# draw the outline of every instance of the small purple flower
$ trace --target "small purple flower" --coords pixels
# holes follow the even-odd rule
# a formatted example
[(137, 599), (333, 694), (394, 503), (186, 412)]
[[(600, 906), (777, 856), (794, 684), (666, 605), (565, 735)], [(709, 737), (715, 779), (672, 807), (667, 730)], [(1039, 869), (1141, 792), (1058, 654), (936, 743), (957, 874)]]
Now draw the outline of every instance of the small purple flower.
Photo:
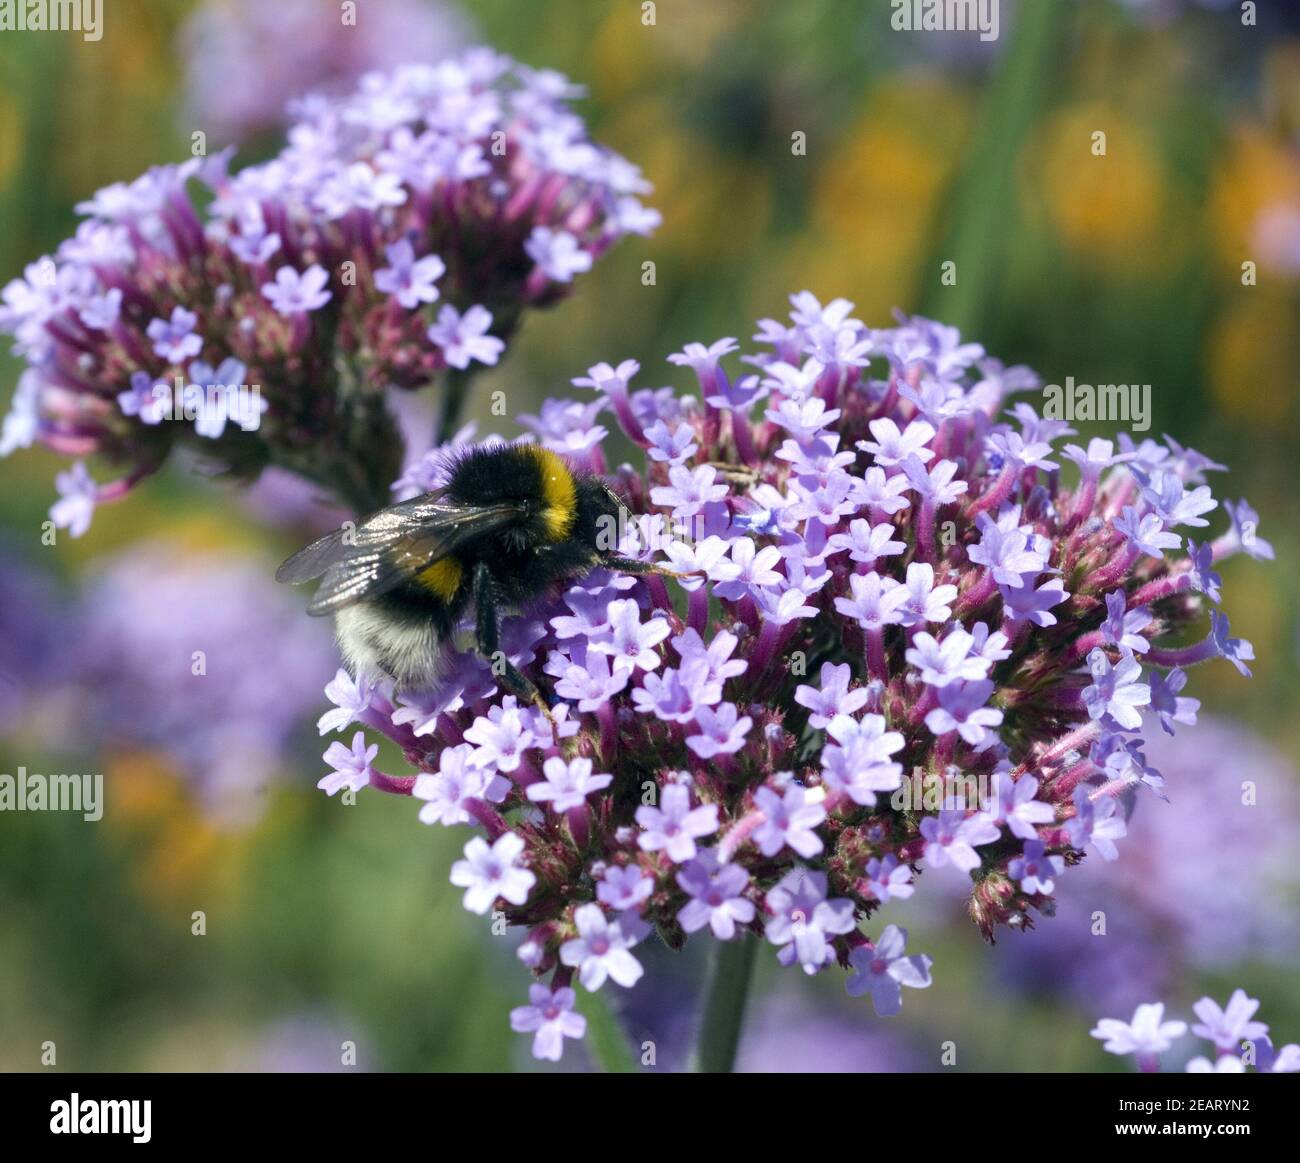
[(1127, 824), (1120, 814), (1118, 802), (1109, 795), (1094, 801), (1087, 786), (1080, 786), (1075, 789), (1073, 800), (1077, 814), (1067, 822), (1066, 828), (1071, 844), (1082, 850), (1091, 842), (1103, 860), (1110, 862), (1118, 858), (1118, 850), (1114, 842), (1127, 836)]
[(928, 563), (912, 562), (907, 567), (906, 578), (903, 584), (904, 596), (898, 607), (901, 624), (910, 628), (932, 622), (946, 622), (951, 615), (951, 604), (957, 598), (957, 586), (950, 584), (934, 585), (934, 567)]
[(992, 681), (985, 679), (971, 682), (952, 682), (938, 690), (939, 706), (928, 712), (925, 718), (926, 726), (938, 737), (956, 730), (966, 743), (979, 750), (991, 745), (997, 736), (992, 730), (1002, 723), (1003, 711), (986, 705), (995, 688)]
[(1254, 660), (1255, 656), (1253, 645), (1247, 640), (1230, 637), (1230, 627), (1227, 615), (1215, 609), (1211, 614), (1211, 640), (1218, 655), (1230, 661), (1243, 676), (1250, 677), (1251, 672), (1244, 662)]
[(527, 789), (527, 798), (534, 802), (550, 802), (555, 811), (562, 813), (583, 805), (589, 796), (611, 784), (613, 780), (613, 775), (603, 773), (593, 774), (592, 760), (580, 757), (567, 761), (557, 756), (547, 758), (543, 766), (544, 781), (530, 784)]
[(609, 979), (626, 988), (633, 986), (643, 974), (643, 967), (630, 951), (651, 929), (633, 913), (628, 913), (611, 922), (598, 904), (588, 903), (576, 909), (573, 917), (579, 935), (560, 946), (560, 959), (563, 964), (577, 968), (580, 982), (588, 991), (597, 991)]
[(1244, 500), (1237, 502), (1225, 502), (1231, 521), (1233, 538), (1243, 551), (1253, 558), (1260, 560), (1273, 560), (1275, 555), (1271, 543), (1258, 537), (1259, 514)]
[(991, 520), (984, 523), (980, 542), (968, 548), (967, 553), (970, 560), (991, 570), (995, 581), (1018, 589), (1024, 585), (1026, 574), (1031, 579), (1047, 567), (1047, 559), (1020, 529), (1005, 530)]
[(575, 1012), (576, 994), (572, 988), (558, 988), (553, 991), (545, 984), (535, 983), (530, 986), (529, 994), (530, 1004), (514, 1008), (510, 1014), (511, 1028), (517, 1032), (531, 1032), (535, 1034), (532, 1047), (532, 1055), (539, 1060), (560, 1061), (562, 1054), (564, 1038), (582, 1039), (586, 1031), (586, 1018)]
[(724, 702), (714, 708), (704, 705), (697, 706), (694, 717), (700, 733), (687, 735), (685, 742), (692, 752), (704, 759), (712, 759), (721, 754), (736, 754), (745, 744), (746, 738), (753, 725), (753, 719), (749, 716), (741, 716), (734, 703)]
[(1167, 675), (1155, 670), (1151, 673), (1150, 689), (1151, 695), (1150, 708), (1156, 714), (1163, 729), (1167, 734), (1174, 735), (1174, 722), (1190, 725), (1196, 724), (1200, 700), (1178, 695), (1187, 682), (1187, 674), (1179, 668), (1172, 668)]
[(339, 668), (333, 680), (323, 689), (325, 694), (336, 708), (323, 714), (316, 723), (320, 734), (324, 735), (332, 731), (342, 730), (361, 717), (363, 713), (371, 707), (376, 689), (370, 680), (363, 675), (353, 678), (346, 670)]
[(913, 872), (909, 866), (900, 864), (896, 856), (890, 854), (882, 858), (870, 858), (866, 864), (864, 878), (870, 894), (883, 904), (892, 899), (907, 899), (913, 895), (915, 888), (912, 882)]
[(691, 457), (697, 450), (694, 430), (691, 425), (684, 423), (671, 427), (663, 420), (658, 420), (643, 431), (649, 444), (646, 454), (653, 460), (671, 465), (679, 465)]
[(367, 786), (373, 771), (372, 764), (378, 754), (379, 748), (377, 744), (367, 746), (364, 732), (358, 731), (354, 736), (350, 747), (338, 741), (332, 742), (323, 757), (333, 770), (318, 781), (317, 786), (331, 796), (344, 789), (356, 792)]
[(151, 321), (146, 328), (146, 334), (153, 342), (154, 353), (169, 363), (181, 364), (201, 353), (203, 340), (194, 330), (198, 321), (197, 314), (177, 305), (172, 311), (169, 320), (158, 318)]
[(434, 303), (439, 297), (439, 291), (435, 284), (447, 270), (440, 257), (430, 254), (416, 259), (413, 246), (409, 239), (404, 238), (386, 246), (386, 254), (390, 265), (375, 272), (375, 286), (377, 290), (394, 298), (404, 309), (414, 309), (423, 303)]
[(653, 487), (650, 491), (650, 498), (655, 505), (671, 509), (675, 518), (682, 519), (692, 517), (700, 512), (708, 503), (721, 500), (727, 496), (729, 489), (725, 484), (715, 484), (717, 470), (709, 465), (701, 465), (693, 469), (683, 465), (674, 465), (669, 470), (670, 485)]
[(463, 859), (456, 861), (451, 868), (450, 883), (465, 888), (464, 906), (469, 912), (485, 915), (499, 897), (516, 906), (524, 905), (536, 880), (534, 874), (517, 864), (525, 848), (524, 840), (514, 832), (504, 832), (490, 847), (482, 837), (475, 837), (466, 844)]
[(1061, 874), (1065, 868), (1064, 858), (1057, 855), (1046, 855), (1044, 842), (1036, 839), (1026, 841), (1022, 854), (1008, 863), (1008, 875), (1014, 880), (1019, 881), (1021, 891), (1027, 894), (1041, 893), (1049, 896), (1056, 886), (1053, 877)]
[(1115, 590), (1105, 596), (1107, 616), (1101, 627), (1104, 641), (1108, 644), (1135, 654), (1144, 653), (1150, 649), (1150, 641), (1141, 635), (1141, 631), (1152, 623), (1152, 615), (1146, 606), (1139, 606), (1131, 611), (1127, 610), (1127, 598), (1123, 590)]
[(597, 899), (611, 909), (621, 913), (630, 910), (639, 910), (649, 898), (654, 889), (654, 881), (634, 865), (609, 867), (597, 886)]
[[(329, 274), (318, 264), (313, 264), (305, 271), (300, 273), (290, 266), (281, 266), (276, 273), (274, 282), (263, 284), (261, 288), (262, 294), (280, 314), (290, 316), (314, 311), (324, 306), (333, 296), (328, 288)], [(197, 349), (190, 354), (199, 354)]]
[(851, 715), (865, 706), (872, 696), (865, 686), (849, 691), (852, 670), (848, 664), (838, 665), (828, 662), (822, 665), (820, 673), (820, 688), (802, 684), (795, 689), (794, 701), (810, 710), (809, 725), (816, 729), (825, 729), (837, 714)]
[(931, 867), (940, 867), (949, 863), (964, 872), (971, 872), (979, 866), (980, 858), (975, 848), (999, 840), (1002, 832), (986, 813), (977, 813), (968, 817), (963, 809), (950, 808), (942, 810), (937, 816), (926, 816), (921, 823), (921, 834), (927, 842), (925, 849), (925, 863)]
[(507, 696), (501, 705), (493, 705), (486, 716), (479, 716), (464, 733), (465, 741), (476, 745), (475, 761), (482, 766), (490, 766), (507, 773), (517, 770), (525, 752), (538, 745), (538, 738), (533, 731), (531, 722), (513, 696)]
[(469, 808), (473, 801), (502, 802), (510, 789), (509, 781), (496, 773), (473, 765), (474, 748), (466, 743), (444, 749), (438, 758), (439, 768), (437, 773), (422, 773), (418, 775), (412, 788), (413, 797), (426, 801), (419, 811), (419, 821), (431, 825), (436, 823), (446, 826), (472, 823), (475, 818)]
[(923, 682), (934, 687), (945, 687), (957, 681), (973, 681), (987, 678), (991, 665), (988, 660), (972, 652), (974, 641), (972, 635), (959, 628), (953, 628), (939, 641), (927, 632), (918, 632), (913, 639), (913, 646), (905, 651), (906, 661), (918, 669)]
[(634, 599), (621, 599), (610, 603), (608, 609), (609, 627), (608, 631), (591, 639), (588, 646), (591, 651), (610, 656), (613, 666), (630, 669), (653, 670), (660, 665), (661, 660), (656, 648), (672, 631), (666, 618), (653, 617), (642, 623), (640, 607)]
[(1192, 1033), (1213, 1042), (1220, 1052), (1239, 1051), (1243, 1042), (1256, 1040), (1268, 1033), (1268, 1024), (1252, 1020), (1260, 1005), (1259, 1001), (1248, 997), (1244, 990), (1237, 989), (1232, 994), (1226, 1007), (1221, 1008), (1211, 997), (1203, 997), (1192, 1007), (1200, 1022), (1192, 1027)]
[(836, 533), (829, 538), (827, 544), (827, 554), (834, 554), (847, 550), (853, 562), (865, 565), (872, 565), (880, 558), (904, 553), (907, 547), (905, 542), (894, 539), (897, 529), (890, 523), (880, 523), (873, 526), (864, 519), (858, 518), (850, 521), (848, 533)]
[(1104, 1043), (1103, 1048), (1116, 1055), (1136, 1054), (1142, 1056), (1153, 1056), (1169, 1049), (1175, 1040), (1186, 1033), (1187, 1025), (1182, 1021), (1164, 1021), (1164, 1003), (1146, 1003), (1136, 1007), (1133, 1017), (1129, 1022), (1108, 1018), (1101, 1019), (1090, 1034)]
[(778, 961), (786, 967), (798, 963), (808, 975), (815, 973), (833, 959), (834, 953), (829, 938), (851, 932), (855, 926), (853, 904), (847, 899), (826, 900), (827, 878), (824, 873), (795, 867), (767, 892), (766, 902), (770, 915), (764, 933), (770, 942), (778, 946)]
[(766, 786), (758, 788), (754, 796), (755, 808), (763, 815), (763, 821), (755, 830), (752, 837), (764, 856), (773, 857), (787, 846), (805, 859), (813, 857), (823, 849), (823, 842), (814, 830), (826, 819), (826, 812), (820, 803), (808, 801), (807, 789), (796, 783), (786, 788), (783, 795)]
[(1217, 604), (1222, 600), (1219, 587), (1222, 583), (1222, 577), (1213, 570), (1214, 556), (1213, 547), (1207, 543), (1199, 545), (1188, 537), (1187, 545), (1189, 568), (1189, 575), (1193, 588)]
[(885, 467), (897, 466), (911, 455), (923, 463), (933, 458), (934, 454), (926, 445), (935, 437), (936, 429), (924, 420), (912, 420), (902, 432), (893, 420), (886, 417), (870, 421), (868, 426), (875, 440), (858, 442), (857, 447), (873, 455), (876, 464)]
[(643, 805), (636, 810), (636, 822), (643, 830), (638, 839), (639, 846), (646, 851), (664, 850), (672, 861), (679, 864), (692, 859), (696, 853), (696, 840), (714, 833), (718, 827), (718, 804), (705, 804), (692, 809), (690, 805), (690, 790), (682, 784), (670, 784), (662, 789), (661, 807)]
[(436, 323), (429, 327), (427, 333), (429, 340), (440, 348), (448, 366), (465, 371), (473, 360), (490, 366), (496, 364), (505, 347), (504, 341), (488, 333), (493, 323), (493, 316), (487, 309), (479, 305), (471, 306), (463, 315), (449, 304), (440, 308)]
[(1114, 667), (1103, 650), (1095, 648), (1088, 654), (1088, 664), (1093, 680), (1091, 685), (1083, 690), (1083, 699), (1091, 719), (1097, 720), (1109, 716), (1122, 728), (1137, 730), (1141, 725), (1141, 715), (1137, 708), (1150, 704), (1152, 691), (1148, 684), (1140, 682), (1142, 669), (1130, 650), (1122, 649), (1120, 662)]
[(1165, 524), (1159, 515), (1150, 512), (1141, 516), (1133, 506), (1126, 506), (1122, 512), (1114, 521), (1114, 528), (1123, 535), (1131, 546), (1142, 553), (1155, 558), (1163, 558), (1165, 549), (1177, 549), (1181, 544), (1181, 537), (1177, 534), (1165, 531)]
[(590, 270), (593, 263), (592, 254), (581, 246), (575, 236), (568, 232), (539, 225), (535, 227), (524, 245), (525, 251), (549, 279), (561, 283), (570, 283), (575, 275)]
[(754, 904), (743, 895), (751, 880), (745, 869), (735, 864), (718, 864), (716, 850), (706, 849), (680, 869), (676, 878), (678, 884), (691, 898), (677, 914), (677, 920), (685, 932), (692, 933), (708, 925), (718, 940), (730, 940), (735, 936), (737, 924), (746, 925), (753, 921), (756, 911)]
[(1035, 799), (1039, 786), (1039, 781), (1036, 777), (1026, 774), (1015, 780), (1007, 771), (995, 772), (993, 788), (997, 803), (989, 807), (995, 824), (1006, 827), (1021, 840), (1032, 841), (1038, 838), (1036, 825), (1052, 823), (1056, 812), (1050, 804)]
[(905, 955), (907, 930), (891, 924), (884, 929), (874, 945), (860, 945), (850, 952), (849, 959), (854, 971), (846, 981), (847, 993), (856, 997), (870, 992), (877, 1016), (892, 1016), (902, 1010), (901, 987), (926, 988), (931, 985), (931, 958), (925, 955)]
[(99, 488), (82, 461), (77, 461), (68, 469), (57, 474), (55, 480), (56, 489), (61, 498), (50, 507), (49, 516), (56, 528), (66, 528), (74, 539), (80, 537), (89, 529), (99, 497)]

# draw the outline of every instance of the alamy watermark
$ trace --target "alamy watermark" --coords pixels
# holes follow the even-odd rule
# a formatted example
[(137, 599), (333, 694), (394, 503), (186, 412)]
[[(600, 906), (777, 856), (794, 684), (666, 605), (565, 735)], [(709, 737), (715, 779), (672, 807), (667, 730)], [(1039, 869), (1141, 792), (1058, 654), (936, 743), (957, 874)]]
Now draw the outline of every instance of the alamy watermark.
[(1128, 424), (1133, 432), (1146, 432), (1151, 426), (1151, 384), (1106, 384), (1094, 385), (1076, 382), (1072, 376), (1067, 376), (1064, 385), (1050, 384), (1043, 387), (1043, 418), (1073, 422), (1094, 420)]
[(0, 811), (59, 811), (80, 812), (87, 822), (96, 822), (103, 817), (103, 773), (69, 774), (43, 774), (29, 771), (25, 766), (19, 766), (16, 775), (6, 773), (0, 774)]
[(999, 0), (892, 0), (891, 28), (897, 31), (977, 31), (981, 41), (995, 41), (999, 35)]
[(85, 41), (96, 42), (103, 38), (103, 0), (0, 0), (0, 32), (81, 32)]

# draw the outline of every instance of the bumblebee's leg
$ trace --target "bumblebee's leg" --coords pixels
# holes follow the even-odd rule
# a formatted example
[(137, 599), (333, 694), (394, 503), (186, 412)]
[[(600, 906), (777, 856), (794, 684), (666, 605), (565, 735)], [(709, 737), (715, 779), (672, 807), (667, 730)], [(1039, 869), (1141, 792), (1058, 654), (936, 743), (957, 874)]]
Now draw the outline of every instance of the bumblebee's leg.
[(679, 571), (663, 564), (643, 561), (618, 555), (607, 555), (602, 557), (599, 564), (611, 570), (635, 576), (655, 575), (675, 578), (698, 577), (705, 576), (705, 570)]
[(554, 732), (554, 719), (550, 708), (538, 688), (510, 662), (499, 649), (499, 627), (493, 582), (488, 566), (480, 561), (475, 570), (473, 584), (474, 590), (477, 651), (489, 664), (509, 691), (519, 698), (533, 703), (546, 717)]

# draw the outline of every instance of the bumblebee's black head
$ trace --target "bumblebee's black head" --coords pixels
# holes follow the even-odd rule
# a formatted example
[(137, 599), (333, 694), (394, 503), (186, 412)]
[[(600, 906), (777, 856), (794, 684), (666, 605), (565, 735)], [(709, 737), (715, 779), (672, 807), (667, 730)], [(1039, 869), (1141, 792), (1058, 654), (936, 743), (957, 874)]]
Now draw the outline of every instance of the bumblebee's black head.
[(576, 475), (561, 456), (537, 444), (517, 443), (476, 448), (463, 456), (453, 467), (446, 490), (447, 497), (468, 505), (484, 506), (516, 501), (523, 511), (519, 523), (502, 534), (514, 548), (559, 544), (573, 538), (594, 544), (599, 518), (609, 515), (617, 519), (618, 503), (603, 485), (594, 479)]

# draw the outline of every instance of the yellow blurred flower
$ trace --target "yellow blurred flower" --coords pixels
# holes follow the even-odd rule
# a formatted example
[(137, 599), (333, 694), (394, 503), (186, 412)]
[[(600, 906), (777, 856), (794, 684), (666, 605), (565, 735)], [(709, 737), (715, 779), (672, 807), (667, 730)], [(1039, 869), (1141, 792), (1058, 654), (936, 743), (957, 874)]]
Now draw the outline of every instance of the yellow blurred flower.
[(1226, 414), (1257, 427), (1276, 431), (1280, 422), (1289, 415), (1295, 395), (1294, 380), (1296, 363), (1300, 355), (1297, 344), (1294, 305), (1285, 294), (1272, 294), (1262, 287), (1238, 287), (1236, 300), (1217, 317), (1205, 337), (1205, 358), (1208, 381), (1214, 399)]
[(921, 281), (928, 277), (923, 265), (930, 256), (938, 211), (954, 176), (969, 122), (969, 107), (961, 92), (933, 78), (900, 76), (875, 89), (854, 127), (842, 139), (822, 147), (812, 197), (812, 232), (787, 255), (785, 286), (816, 287), (854, 299), (862, 318), (882, 323), (894, 306), (913, 301)]
[(133, 859), (133, 882), (140, 896), (162, 911), (203, 898), (197, 909), (229, 899), (237, 885), (249, 839), (247, 833), (223, 831), (204, 817), (185, 782), (179, 778), (164, 757), (149, 751), (122, 751), (108, 759), (105, 770), (106, 795), (111, 805), (104, 818), (113, 836), (130, 849)]
[(1283, 141), (1273, 137), (1260, 126), (1242, 122), (1233, 129), (1213, 179), (1209, 201), (1210, 225), (1218, 257), (1227, 269), (1239, 272), (1242, 261), (1256, 261), (1262, 271), (1294, 277), (1297, 272), (1269, 244), (1267, 217), (1289, 208), (1300, 215), (1300, 155)]
[[(1116, 107), (1096, 101), (1068, 107), (1046, 118), (1033, 135), (1023, 155), (1024, 198), (1032, 212), (1048, 221), (1063, 246), (1079, 261), (1115, 276), (1172, 277), (1188, 256), (1191, 232), (1187, 228), (1188, 199), (1174, 187), (1155, 137), (1144, 124)], [(1101, 146), (1096, 134), (1104, 134), (1104, 156), (1092, 152)]]

